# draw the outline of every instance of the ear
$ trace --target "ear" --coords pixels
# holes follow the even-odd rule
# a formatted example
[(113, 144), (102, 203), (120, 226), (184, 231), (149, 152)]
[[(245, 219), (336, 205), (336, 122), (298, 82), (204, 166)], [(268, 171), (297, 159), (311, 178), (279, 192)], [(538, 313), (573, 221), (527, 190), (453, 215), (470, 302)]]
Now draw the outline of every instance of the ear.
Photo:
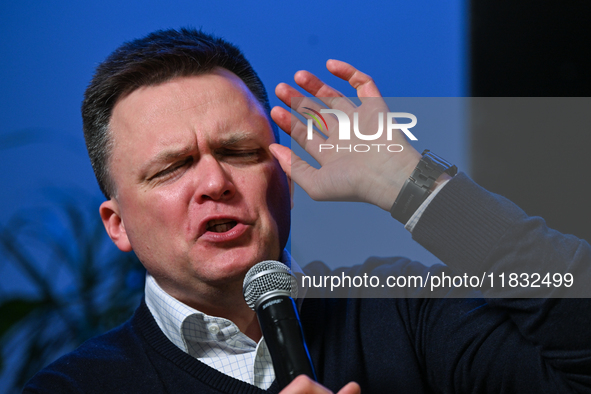
[(128, 252), (132, 250), (132, 248), (125, 229), (125, 226), (122, 220), (118, 204), (114, 199), (111, 199), (102, 203), (99, 209), (100, 215), (106, 230), (109, 236), (114, 243), (121, 251)]

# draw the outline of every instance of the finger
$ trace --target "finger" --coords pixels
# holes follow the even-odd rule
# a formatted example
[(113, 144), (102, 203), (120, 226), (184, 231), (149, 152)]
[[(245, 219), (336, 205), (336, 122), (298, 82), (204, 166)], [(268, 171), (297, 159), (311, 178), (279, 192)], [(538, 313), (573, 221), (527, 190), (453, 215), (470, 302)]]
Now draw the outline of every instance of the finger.
[(279, 393), (282, 394), (332, 394), (332, 392), (311, 379), (305, 375), (299, 375), (287, 386)]
[(292, 106), (292, 98), (301, 98), (306, 97), (297, 90), (291, 86), (285, 83), (279, 83), (275, 89), (275, 93), (280, 100), (287, 106), (291, 108)]
[[(328, 137), (333, 131), (338, 129), (338, 122), (334, 116), (321, 115), (320, 112), (324, 107), (320, 106), (318, 102), (311, 99), (303, 95), (297, 90), (285, 83), (279, 83), (275, 90), (277, 97), (292, 109), (300, 114), (307, 119), (313, 118), (321, 132)], [(338, 100), (348, 101), (342, 105), (336, 105), (333, 102), (333, 108), (345, 109), (348, 108), (354, 108), (354, 106), (348, 99), (340, 97)]]
[(318, 98), (329, 107), (347, 112), (351, 112), (355, 110), (356, 106), (340, 92), (325, 83), (313, 74), (307, 71), (303, 70), (297, 72), (294, 77), (295, 82), (303, 89), (314, 96)]
[(320, 108), (319, 104), (315, 101), (302, 94), (297, 90), (291, 86), (285, 83), (281, 83), (276, 86), (275, 93), (280, 100), (289, 107), (299, 112), (302, 112), (301, 109), (307, 106), (312, 106)]
[(305, 70), (299, 70), (294, 76), (294, 81), (302, 88), (314, 96), (319, 97), (344, 97), (344, 95), (335, 89), (330, 86), (326, 84), (313, 74)]
[(281, 107), (274, 107), (271, 111), (271, 116), (277, 125), (288, 134), (301, 146), (308, 151), (308, 145), (315, 146), (326, 141), (327, 140), (315, 130), (312, 135), (312, 139), (308, 139), (308, 128), (292, 113)]
[(311, 119), (313, 124), (320, 129), (320, 132), (329, 137), (332, 130), (336, 128), (337, 124), (336, 119), (332, 116), (322, 115), (321, 112), (325, 107), (314, 101), (309, 98), (297, 99), (296, 101), (292, 100), (292, 111), (295, 111), (300, 114), (306, 119), (306, 124)]
[(345, 62), (333, 59), (327, 60), (327, 69), (334, 75), (344, 80), (349, 82), (351, 86), (357, 90), (358, 97), (381, 97), (381, 94), (372, 78), (368, 75), (361, 72), (351, 65)]
[(273, 155), (278, 161), (283, 170), (287, 176), (291, 178), (291, 149), (282, 145), (274, 143), (276, 144), (270, 144), (269, 149)]
[(288, 111), (281, 107), (276, 106), (271, 110), (270, 114), (273, 121), (285, 132), (289, 135), (291, 135), (292, 129), (291, 125), (292, 119), (292, 114)]
[(307, 152), (317, 161), (321, 164), (325, 158), (321, 155), (319, 155), (321, 144), (326, 144), (326, 140), (324, 137), (314, 130), (312, 134), (312, 139), (308, 139), (308, 130), (306, 125), (305, 125), (291, 113), (285, 109), (280, 107), (274, 107), (271, 112), (271, 116), (278, 126), (288, 134)]
[(273, 155), (278, 161), (283, 170), (286, 174), (288, 181), (290, 190), (291, 208), (292, 210), (294, 206), (294, 190), (293, 183), (291, 180), (291, 150), (288, 148), (279, 144), (270, 144), (269, 149)]
[(278, 160), (282, 168), (286, 175), (301, 187), (313, 199), (320, 194), (315, 185), (315, 176), (318, 170), (311, 166), (297, 155), (290, 149), (284, 146), (277, 144), (271, 144), (269, 148), (274, 157)]
[(361, 389), (359, 385), (355, 382), (350, 382), (340, 390), (337, 394), (359, 394), (361, 393)]
[[(328, 137), (333, 130), (337, 129), (338, 124), (335, 118), (331, 116), (322, 116), (319, 112), (322, 108), (319, 103), (303, 95), (295, 89), (285, 83), (281, 83), (276, 86), (275, 92), (278, 98), (283, 101), (286, 105), (289, 105), (292, 110), (297, 112), (307, 119), (312, 118), (325, 136)], [(282, 122), (282, 124), (277, 124), (286, 132), (291, 135), (290, 131), (284, 130), (287, 126), (288, 122)], [(318, 142), (321, 143), (325, 140), (323, 136), (321, 141)]]

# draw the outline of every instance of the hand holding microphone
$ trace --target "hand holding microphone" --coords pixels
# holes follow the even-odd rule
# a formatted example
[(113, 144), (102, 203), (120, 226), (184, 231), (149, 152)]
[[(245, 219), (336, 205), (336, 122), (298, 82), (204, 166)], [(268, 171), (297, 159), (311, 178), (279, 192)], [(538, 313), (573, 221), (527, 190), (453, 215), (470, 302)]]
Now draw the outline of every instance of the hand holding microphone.
[(259, 263), (250, 269), (244, 278), (243, 292), (246, 302), (257, 314), (261, 329), (272, 358), (276, 377), (282, 388), (286, 386), (299, 375), (304, 374), (316, 381), (316, 377), (311, 359), (304, 338), (296, 305), (292, 295), (297, 298), (297, 284), (288, 267), (284, 263), (269, 260)]
[[(332, 392), (323, 386), (304, 375), (301, 375), (280, 392), (280, 394), (332, 394)], [(360, 394), (361, 392), (359, 385), (355, 382), (350, 382), (341, 389), (337, 394)]]
[[(304, 393), (315, 394), (331, 393), (331, 391), (317, 383), (313, 365), (306, 345), (294, 298), (297, 298), (297, 284), (288, 267), (281, 262), (269, 260), (257, 264), (249, 270), (245, 277), (243, 285), (243, 294), (247, 303), (257, 314), (263, 335), (271, 355), (276, 377), (284, 390), (280, 394), (291, 394)], [(338, 394), (360, 394), (361, 390), (357, 383), (351, 382), (342, 388)]]

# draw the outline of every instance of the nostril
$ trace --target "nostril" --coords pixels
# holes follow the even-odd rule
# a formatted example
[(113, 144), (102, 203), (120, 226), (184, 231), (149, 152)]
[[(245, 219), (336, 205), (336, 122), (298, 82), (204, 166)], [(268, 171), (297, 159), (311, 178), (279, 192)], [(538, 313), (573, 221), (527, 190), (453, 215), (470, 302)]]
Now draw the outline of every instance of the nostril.
[(211, 200), (216, 201), (222, 199), (228, 199), (232, 197), (233, 193), (231, 189), (227, 188), (226, 190), (220, 191), (210, 190), (209, 192), (205, 193), (202, 194), (200, 200), (203, 201)]

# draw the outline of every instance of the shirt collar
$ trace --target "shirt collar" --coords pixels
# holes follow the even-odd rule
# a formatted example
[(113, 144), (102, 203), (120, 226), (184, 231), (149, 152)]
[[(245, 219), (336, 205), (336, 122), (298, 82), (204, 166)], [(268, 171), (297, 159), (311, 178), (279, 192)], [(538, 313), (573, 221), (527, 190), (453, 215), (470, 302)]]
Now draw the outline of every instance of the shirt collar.
[[(188, 342), (194, 341), (201, 342), (233, 342), (236, 335), (240, 333), (236, 325), (228, 319), (208, 315), (193, 308), (179, 301), (165, 292), (148, 272), (146, 275), (145, 296), (146, 303), (160, 328), (170, 341), (182, 350), (188, 353), (189, 349)], [(295, 261), (288, 251), (283, 250), (281, 261), (288, 266), (299, 281), (304, 274), (301, 268)], [(299, 309), (306, 293), (300, 289), (296, 303)]]

